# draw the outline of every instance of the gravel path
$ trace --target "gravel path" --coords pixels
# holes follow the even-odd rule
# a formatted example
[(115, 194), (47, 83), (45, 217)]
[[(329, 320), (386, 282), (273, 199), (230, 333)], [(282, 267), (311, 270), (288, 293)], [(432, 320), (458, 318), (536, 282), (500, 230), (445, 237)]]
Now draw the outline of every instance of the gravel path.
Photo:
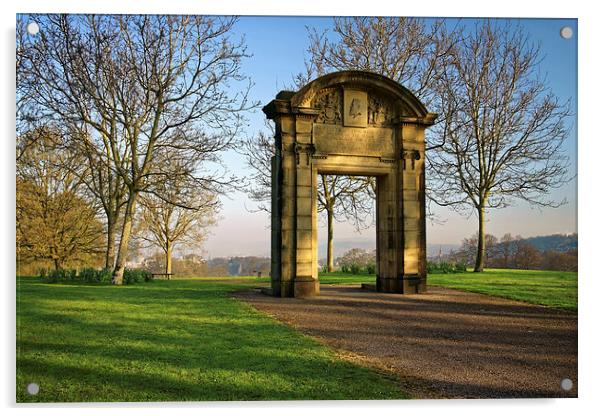
[[(307, 299), (276, 298), (263, 295), (256, 291), (239, 292), (236, 296), (249, 302), (256, 308), (333, 347), (341, 356), (399, 376), (403, 388), (416, 398), (502, 398), (525, 397), (577, 397), (577, 314), (493, 297), (431, 286), (428, 294), (414, 295), (383, 294), (361, 290), (356, 286), (321, 286), (321, 296)], [(566, 378), (573, 380), (573, 388), (567, 392), (560, 387), (561, 380)]]

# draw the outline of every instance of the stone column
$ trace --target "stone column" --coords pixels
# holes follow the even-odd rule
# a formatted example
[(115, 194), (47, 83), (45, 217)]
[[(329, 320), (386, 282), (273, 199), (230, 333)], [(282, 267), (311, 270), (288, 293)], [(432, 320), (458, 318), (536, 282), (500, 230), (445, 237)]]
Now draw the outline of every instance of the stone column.
[(317, 271), (316, 249), (314, 236), (317, 229), (317, 221), (314, 210), (316, 203), (317, 173), (313, 166), (313, 155), (315, 151), (312, 138), (313, 115), (296, 114), (296, 140), (294, 146), (296, 158), (296, 245), (295, 249), (296, 265), (294, 284), (294, 297), (305, 297), (319, 294), (319, 285)]
[(377, 245), (378, 260), (377, 283), (377, 290), (384, 292), (398, 292), (400, 275), (399, 270), (401, 263), (399, 255), (399, 242), (401, 235), (398, 228), (399, 224), (398, 206), (399, 200), (397, 189), (397, 182), (396, 168), (392, 172), (384, 176), (377, 177)]
[(424, 126), (417, 123), (402, 123), (396, 127), (396, 154), (400, 155), (393, 163), (390, 174), (377, 178), (377, 291), (405, 294), (426, 292), (426, 261), (424, 173)]
[(271, 291), (274, 296), (280, 296), (281, 290), (281, 250), (282, 245), (281, 230), (281, 213), (282, 197), (281, 193), (282, 175), (282, 156), (280, 146), (276, 145), (277, 150), (276, 155), (272, 157), (271, 166), (271, 189), (272, 193), (271, 204)]
[(319, 285), (317, 273), (317, 172), (313, 164), (314, 147), (312, 133), (316, 110), (300, 108), (291, 109), (285, 93), (266, 108), (270, 118), (275, 121), (276, 129), (275, 139), (276, 143), (276, 153), (272, 162), (272, 237), (271, 288), (273, 296), (288, 297), (301, 297), (319, 294)]
[(291, 297), (294, 292), (294, 282), (296, 259), (295, 253), (296, 237), (296, 165), (295, 142), (295, 129), (294, 118), (289, 115), (281, 115), (277, 122), (277, 137), (276, 141), (277, 147), (280, 151), (280, 171), (272, 174), (278, 177), (278, 182), (273, 190), (272, 199), (278, 198), (276, 217), (274, 221), (279, 222), (275, 226), (280, 231), (279, 238), (272, 238), (272, 252), (280, 261), (272, 261), (272, 290), (274, 296)]
[(426, 247), (425, 224), (424, 161), (425, 157), (424, 132), (424, 126), (414, 123), (402, 123), (403, 148), (402, 152), (403, 168), (401, 173), (403, 186), (403, 210), (402, 214), (403, 222), (403, 277), (404, 281), (403, 293), (421, 293), (426, 291)]

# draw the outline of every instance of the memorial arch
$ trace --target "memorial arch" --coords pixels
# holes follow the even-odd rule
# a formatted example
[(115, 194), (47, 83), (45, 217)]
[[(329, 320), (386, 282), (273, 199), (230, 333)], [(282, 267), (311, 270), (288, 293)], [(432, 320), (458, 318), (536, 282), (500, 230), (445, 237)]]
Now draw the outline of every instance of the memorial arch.
[(377, 265), (376, 289), (383, 292), (406, 293), (420, 293), (426, 291), (425, 176), (424, 165), (425, 129), (433, 124), (436, 117), (410, 91), (394, 81), (381, 75), (360, 71), (343, 71), (322, 76), (307, 84), (297, 92), (281, 91), (263, 110), (267, 117), (275, 122), (275, 138), (276, 154), (272, 159), (271, 291), (274, 296), (301, 297), (319, 294), (317, 242), (317, 178), (319, 173), (331, 174), (375, 176), (377, 185), (376, 199)]

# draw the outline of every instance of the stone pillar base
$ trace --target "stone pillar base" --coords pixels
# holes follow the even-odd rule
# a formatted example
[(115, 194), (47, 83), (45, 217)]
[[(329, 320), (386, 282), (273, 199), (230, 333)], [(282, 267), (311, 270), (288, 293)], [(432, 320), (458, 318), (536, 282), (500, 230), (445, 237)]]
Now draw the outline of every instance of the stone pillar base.
[(427, 291), (426, 278), (421, 278), (417, 276), (407, 275), (396, 278), (377, 278), (376, 290), (379, 292), (390, 293), (411, 294), (426, 293)]
[(271, 283), (271, 292), (272, 296), (279, 297), (294, 297), (293, 286), (294, 288), (292, 281), (273, 280)]
[(308, 279), (304, 280), (286, 281), (273, 281), (270, 290), (270, 295), (277, 297), (310, 297), (319, 295), (320, 290), (319, 285), (319, 281), (314, 279)]
[(319, 281), (315, 279), (311, 279), (305, 280), (296, 279), (294, 285), (294, 297), (301, 297), (299, 298), (315, 296), (319, 295), (320, 291)]

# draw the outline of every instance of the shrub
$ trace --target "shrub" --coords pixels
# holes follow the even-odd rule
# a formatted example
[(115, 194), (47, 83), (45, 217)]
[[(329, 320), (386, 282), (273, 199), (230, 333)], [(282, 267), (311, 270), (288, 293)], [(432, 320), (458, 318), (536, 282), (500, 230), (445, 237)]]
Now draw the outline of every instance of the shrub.
[[(62, 281), (78, 281), (88, 283), (110, 283), (112, 280), (112, 270), (108, 268), (101, 269), (87, 268), (83, 268), (79, 273), (74, 269), (44, 270), (40, 270), (40, 277), (49, 283), (54, 283)], [(150, 271), (143, 269), (130, 269), (126, 268), (124, 272), (123, 284), (133, 284), (143, 282), (148, 282), (153, 280), (153, 276)]]
[(59, 281), (60, 275), (60, 271), (58, 270), (49, 270), (47, 274), (45, 274), (45, 280), (49, 283), (55, 283)]
[(139, 283), (143, 281), (148, 282), (153, 280), (153, 277), (150, 271), (143, 269), (130, 269), (126, 268), (124, 272), (123, 279), (123, 284), (132, 284)]
[(140, 282), (141, 280), (139, 273), (137, 269), (130, 269), (126, 268), (124, 271), (123, 278), (123, 284), (132, 284)]
[(112, 279), (112, 273), (111, 269), (105, 268), (104, 269), (84, 268), (79, 273), (77, 280), (83, 281), (89, 283), (110, 283)]
[(96, 282), (97, 282), (98, 274), (96, 269), (90, 268), (85, 268), (80, 271), (79, 276), (79, 280), (82, 280), (89, 283)]
[(452, 264), (445, 262), (441, 262), (443, 263), (440, 263), (439, 267), (442, 273), (446, 274), (455, 272), (454, 271), (454, 268)]
[(367, 263), (365, 270), (366, 274), (375, 274), (376, 270), (376, 266), (375, 263), (369, 263), (368, 265)]
[(57, 270), (50, 270), (46, 276), (46, 281), (50, 283), (55, 283), (61, 281), (74, 281), (77, 276), (77, 271), (74, 269), (59, 269)]
[(462, 273), (466, 272), (467, 264), (463, 262), (454, 263), (442, 262), (438, 263), (432, 262), (427, 262), (426, 270), (428, 274), (443, 274), (458, 273)]
[(98, 280), (99, 282), (104, 283), (110, 283), (112, 280), (112, 270), (108, 268), (103, 268), (97, 272)]
[(355, 275), (359, 274), (361, 272), (361, 268), (358, 264), (354, 263), (353, 262), (350, 266), (350, 272)]
[[(358, 248), (354, 248), (347, 251), (343, 256), (338, 258), (337, 261), (340, 265), (342, 270), (350, 273), (357, 274), (365, 272), (371, 273), (371, 271), (376, 269), (375, 265), (376, 259), (376, 251), (371, 251), (369, 252), (363, 249)], [(370, 265), (374, 265), (371, 268)]]

